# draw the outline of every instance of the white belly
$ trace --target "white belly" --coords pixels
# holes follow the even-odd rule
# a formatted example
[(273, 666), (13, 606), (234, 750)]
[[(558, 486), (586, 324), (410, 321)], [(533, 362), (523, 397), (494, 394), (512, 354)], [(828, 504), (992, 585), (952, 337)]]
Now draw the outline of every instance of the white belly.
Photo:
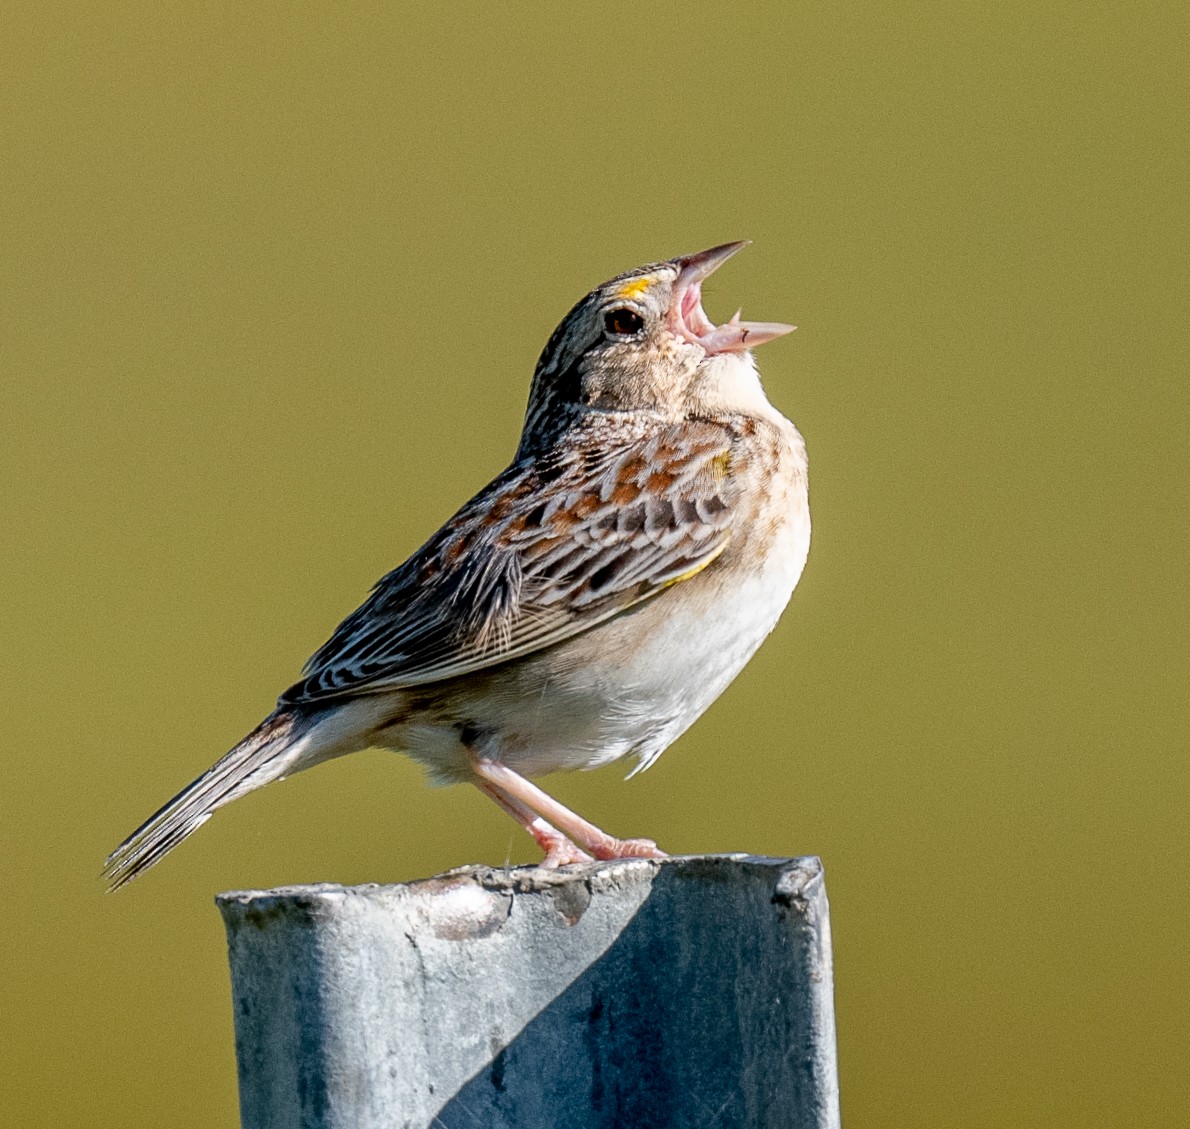
[(698, 577), (557, 648), (452, 689), (424, 713), (386, 732), (382, 743), (410, 753), (440, 779), (460, 779), (469, 776), (467, 739), (480, 755), (501, 761), (529, 777), (563, 769), (592, 768), (629, 755), (638, 757), (638, 768), (646, 767), (708, 708), (746, 664), (778, 621), (801, 574), (808, 553), (810, 527), (803, 480), (762, 561)]

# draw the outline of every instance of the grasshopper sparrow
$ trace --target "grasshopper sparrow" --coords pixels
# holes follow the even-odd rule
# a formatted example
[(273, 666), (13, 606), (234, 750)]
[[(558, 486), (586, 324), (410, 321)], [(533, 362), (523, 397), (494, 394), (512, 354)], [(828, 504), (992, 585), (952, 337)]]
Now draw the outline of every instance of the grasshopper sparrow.
[(262, 786), (342, 754), (377, 745), (410, 754), (437, 782), (472, 782), (535, 837), (549, 867), (598, 858), (662, 855), (651, 840), (617, 840), (564, 807), (528, 779), (557, 770), (595, 767), (632, 754), (643, 769), (694, 722), (735, 677), (775, 625), (804, 567), (810, 539), (805, 448), (800, 434), (765, 398), (750, 349), (793, 328), (776, 323), (710, 322), (700, 303), (702, 280), (745, 244), (735, 243), (625, 273), (592, 291), (565, 317), (547, 344), (534, 374), (520, 445), (511, 464), (376, 588), (310, 660), (302, 677), (255, 730), (131, 835), (107, 860), (106, 875), (115, 889), (151, 866), (229, 802)]

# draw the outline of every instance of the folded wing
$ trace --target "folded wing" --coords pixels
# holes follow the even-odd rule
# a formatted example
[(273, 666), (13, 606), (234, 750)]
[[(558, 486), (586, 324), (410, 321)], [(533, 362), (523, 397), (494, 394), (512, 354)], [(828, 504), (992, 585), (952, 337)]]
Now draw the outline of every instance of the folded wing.
[(581, 633), (703, 570), (719, 556), (729, 542), (734, 494), (731, 471), (732, 435), (724, 427), (686, 423), (680, 428), (603, 438), (595, 431), (563, 453), (515, 464), (460, 510), (427, 544), (377, 585), (368, 600), (342, 624), (305, 667), (304, 678), (281, 697), (284, 705), (421, 685), (467, 675), (556, 644)]

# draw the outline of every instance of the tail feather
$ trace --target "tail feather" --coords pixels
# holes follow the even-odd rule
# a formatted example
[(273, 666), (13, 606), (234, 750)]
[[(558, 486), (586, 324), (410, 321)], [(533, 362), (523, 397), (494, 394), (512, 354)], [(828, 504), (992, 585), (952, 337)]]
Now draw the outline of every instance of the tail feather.
[(206, 822), (218, 808), (256, 788), (282, 777), (293, 765), (299, 750), (294, 747), (308, 731), (308, 724), (293, 710), (278, 709), (205, 773), (189, 785), (154, 814), (111, 853), (104, 864), (104, 876), (113, 892), (154, 865), (165, 855)]

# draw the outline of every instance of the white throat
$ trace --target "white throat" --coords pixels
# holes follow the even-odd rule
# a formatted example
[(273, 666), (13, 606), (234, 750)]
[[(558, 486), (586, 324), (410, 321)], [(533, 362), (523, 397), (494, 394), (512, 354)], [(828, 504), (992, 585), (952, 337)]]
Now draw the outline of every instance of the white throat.
[(728, 352), (708, 357), (702, 362), (697, 379), (691, 386), (689, 395), (693, 406), (712, 414), (722, 412), (744, 413), (774, 419), (782, 418), (768, 400), (763, 388), (753, 356), (750, 352)]

